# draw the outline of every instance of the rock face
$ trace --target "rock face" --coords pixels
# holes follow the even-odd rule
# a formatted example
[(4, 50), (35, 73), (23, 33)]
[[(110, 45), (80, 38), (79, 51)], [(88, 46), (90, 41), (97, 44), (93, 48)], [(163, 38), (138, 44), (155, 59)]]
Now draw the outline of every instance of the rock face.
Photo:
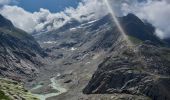
[(170, 98), (169, 99), (170, 86), (168, 85), (170, 81), (169, 72), (170, 74), (169, 65), (170, 61), (169, 57), (170, 57), (169, 53), (169, 49), (165, 48), (158, 47), (148, 44), (142, 44), (136, 47), (135, 48), (136, 52), (132, 49), (127, 48), (122, 51), (117, 52), (114, 56), (107, 58), (103, 63), (99, 65), (98, 69), (93, 76), (91, 80), (83, 92), (88, 94), (91, 93), (123, 93), (141, 95), (145, 95), (150, 97), (154, 100), (169, 100)]
[(13, 24), (7, 19), (0, 15), (0, 63), (0, 75), (6, 77), (11, 78), (17, 80), (21, 80), (26, 78), (30, 79), (36, 76), (36, 73), (38, 73), (36, 66), (38, 67), (41, 64), (37, 58), (39, 57), (40, 58), (46, 55), (44, 54), (43, 50), (40, 47), (38, 43), (36, 42), (32, 36), (21, 30), (13, 26)]
[(170, 49), (164, 45), (166, 45), (167, 44), (163, 41), (158, 39), (153, 33), (154, 33), (154, 29), (151, 25), (144, 23), (139, 19), (135, 16), (131, 14), (130, 14), (125, 17), (119, 19), (126, 32), (129, 37), (129, 38), (135, 45), (131, 47), (128, 47), (128, 44), (124, 42), (119, 41), (118, 45), (113, 44), (111, 49), (110, 54), (98, 67), (97, 71), (94, 74), (92, 78), (86, 87), (84, 88), (83, 93), (88, 94), (111, 94), (115, 93), (122, 94), (126, 94), (144, 96), (151, 98), (153, 100), (170, 100), (170, 95), (169, 97), (170, 89)]

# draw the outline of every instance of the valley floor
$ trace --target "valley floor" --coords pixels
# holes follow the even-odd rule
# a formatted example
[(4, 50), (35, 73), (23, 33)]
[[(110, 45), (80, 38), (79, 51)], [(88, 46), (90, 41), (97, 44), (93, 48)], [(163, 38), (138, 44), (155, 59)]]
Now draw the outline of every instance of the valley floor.
[[(81, 48), (72, 49), (74, 48), (61, 48), (59, 49), (54, 49), (50, 52), (49, 53), (50, 56), (43, 61), (45, 66), (44, 66), (40, 68), (40, 72), (38, 78), (34, 81), (27, 84), (26, 85), (27, 88), (34, 94), (42, 100), (45, 100), (45, 98), (48, 100), (77, 100), (87, 97), (81, 93), (83, 89), (87, 84), (91, 78), (92, 74), (94, 73), (97, 68), (97, 65), (103, 60), (105, 53), (104, 51), (96, 52), (91, 52), (83, 53), (83, 49), (82, 51)], [(42, 47), (47, 48), (51, 48), (56, 44), (51, 43), (45, 44), (47, 43), (41, 43)], [(61, 57), (59, 56), (62, 55)]]

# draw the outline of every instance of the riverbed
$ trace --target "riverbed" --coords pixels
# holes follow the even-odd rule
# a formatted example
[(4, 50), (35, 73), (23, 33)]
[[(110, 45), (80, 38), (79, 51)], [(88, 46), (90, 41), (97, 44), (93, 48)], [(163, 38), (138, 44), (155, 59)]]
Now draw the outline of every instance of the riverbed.
[[(50, 86), (57, 91), (59, 91), (55, 93), (41, 94), (34, 94), (35, 96), (41, 100), (46, 100), (48, 98), (56, 96), (61, 94), (67, 92), (67, 89), (61, 86), (61, 85), (56, 79), (56, 77), (54, 77), (50, 79), (51, 83)], [(32, 89), (31, 90), (37, 89), (43, 87), (43, 85), (38, 85), (36, 86)]]

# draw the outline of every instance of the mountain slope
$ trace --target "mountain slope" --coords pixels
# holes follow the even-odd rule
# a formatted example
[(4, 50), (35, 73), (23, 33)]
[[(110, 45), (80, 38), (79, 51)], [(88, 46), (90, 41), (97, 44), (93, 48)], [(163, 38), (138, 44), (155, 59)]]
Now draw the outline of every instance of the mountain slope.
[[(133, 49), (124, 48), (124, 50), (120, 51), (121, 50), (118, 51), (112, 56), (107, 59), (102, 63), (98, 66), (98, 69), (93, 76), (91, 80), (84, 90), (84, 93), (88, 93), (86, 94), (93, 93), (105, 93), (120, 93), (141, 95), (145, 95), (150, 97), (154, 100), (165, 100), (169, 99), (169, 95), (168, 95), (170, 91), (169, 85), (170, 79), (169, 75), (170, 71), (169, 67), (170, 59), (169, 61), (170, 55), (169, 56), (170, 49), (158, 47), (151, 45), (146, 43), (138, 46)], [(134, 49), (139, 51), (134, 53)]]
[(154, 32), (153, 28), (147, 25), (138, 19), (138, 18), (131, 14), (130, 14), (120, 19), (121, 23), (124, 28), (127, 35), (132, 36), (134, 36), (132, 37), (143, 42), (139, 43), (132, 47), (128, 47), (128, 44), (125, 43), (125, 44), (113, 46), (114, 49), (109, 53), (111, 53), (98, 67), (97, 71), (94, 73), (92, 78), (86, 87), (84, 88), (83, 93), (88, 94), (115, 94), (113, 93), (124, 94), (144, 96), (151, 98), (153, 100), (169, 100), (170, 98), (169, 94), (170, 92), (170, 84), (169, 86), (170, 80), (170, 65), (169, 67), (170, 61), (170, 49), (164, 46), (167, 44), (162, 40), (158, 39), (154, 34)]
[(36, 77), (34, 77), (38, 72), (37, 68), (35, 67), (38, 67), (40, 63), (37, 58), (40, 57), (40, 58), (45, 55), (43, 51), (39, 45), (34, 39), (32, 36), (21, 30), (17, 28), (7, 19), (0, 15), (0, 62), (2, 62), (0, 65), (0, 75), (5, 77), (10, 78), (17, 80), (31, 79)]

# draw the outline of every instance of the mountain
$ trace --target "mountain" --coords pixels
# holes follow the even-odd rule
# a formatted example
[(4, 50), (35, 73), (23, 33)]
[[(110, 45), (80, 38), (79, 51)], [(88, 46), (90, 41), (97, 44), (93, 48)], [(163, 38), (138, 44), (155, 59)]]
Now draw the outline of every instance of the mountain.
[[(78, 22), (74, 20), (68, 23), (67, 23), (62, 27), (56, 30), (51, 31), (46, 33), (43, 33), (35, 35), (35, 37), (38, 41), (42, 41), (39, 43), (47, 43), (50, 41), (56, 42), (55, 46), (59, 47), (57, 48), (67, 47), (69, 46), (70, 48), (74, 46), (75, 47), (80, 47), (86, 49), (86, 51), (93, 51), (97, 49), (108, 49), (112, 47), (117, 40), (119, 40), (120, 35), (121, 35), (113, 21), (111, 14), (106, 16), (100, 19), (87, 22), (83, 23)], [(155, 29), (151, 24), (141, 21), (139, 18), (132, 14), (128, 14), (126, 17), (122, 17), (118, 18), (128, 37), (134, 44), (139, 44), (143, 42), (144, 41), (148, 40), (156, 44), (164, 46), (168, 46), (168, 42), (160, 39), (154, 34), (155, 30)]]
[(1, 15), (0, 16), (0, 63), (0, 76), (7, 77), (5, 78), (10, 78), (16, 80), (25, 80), (35, 78), (38, 72), (37, 68), (41, 65), (40, 60), (39, 62), (38, 58), (41, 58), (46, 55), (45, 54), (43, 50), (31, 35), (27, 34), (26, 32), (15, 27), (12, 23), (12, 22), (7, 19)]
[(123, 28), (129, 37), (133, 37), (137, 39), (141, 39), (139, 40), (144, 41), (149, 40), (156, 44), (163, 45), (167, 44), (164, 42), (166, 41), (161, 40), (154, 34), (155, 32), (155, 27), (150, 24), (146, 22), (142, 22), (139, 18), (132, 14), (128, 14), (128, 15), (122, 18), (120, 18), (120, 22), (121, 22)]
[(5, 29), (5, 27), (10, 29), (10, 28), (14, 27), (12, 23), (12, 22), (5, 18), (1, 15), (0, 16), (0, 27), (4, 27)]
[[(111, 15), (107, 15), (100, 19), (90, 21), (82, 23), (78, 22), (74, 20), (66, 24), (60, 28), (46, 33), (36, 34), (35, 37), (43, 48), (48, 52), (50, 62), (47, 62), (45, 67), (41, 70), (41, 74), (38, 79), (42, 81), (41, 82), (55, 76), (57, 81), (61, 83), (63, 87), (67, 87), (68, 91), (67, 92), (57, 96), (48, 98), (50, 100), (72, 100), (85, 99), (89, 100), (104, 99), (108, 99), (121, 100), (122, 98), (126, 100), (145, 100), (149, 99), (158, 100), (169, 100), (168, 92), (169, 94), (169, 64), (170, 63), (169, 56), (170, 52), (169, 45), (166, 41), (159, 39), (155, 34), (155, 28), (150, 24), (141, 20), (133, 14), (128, 14), (127, 16), (121, 17), (117, 17), (127, 36), (130, 42), (132, 42), (133, 46), (128, 44), (129, 43), (122, 38), (124, 38), (118, 29)], [(42, 91), (44, 87), (34, 91)], [(82, 89), (84, 94), (82, 94)]]
[[(127, 33), (127, 35), (143, 42), (132, 47), (128, 47), (128, 43), (121, 43), (121, 45), (119, 45), (113, 46), (114, 50), (110, 51), (111, 55), (105, 58), (105, 60), (100, 64), (99, 65), (97, 71), (93, 74), (92, 78), (86, 87), (84, 88), (83, 93), (88, 94), (115, 94), (113, 93), (121, 94), (125, 94), (141, 96), (145, 96), (153, 100), (169, 100), (170, 98), (169, 94), (170, 92), (170, 84), (169, 86), (170, 80), (170, 65), (169, 67), (170, 61), (170, 49), (167, 47), (162, 45), (166, 45), (165, 41), (159, 39), (155, 36), (154, 35), (154, 28), (152, 27), (148, 24), (143, 23), (140, 19), (135, 16), (131, 14), (128, 15), (122, 18), (120, 18), (121, 23)], [(134, 100), (138, 100), (137, 98), (135, 99), (134, 97)]]

